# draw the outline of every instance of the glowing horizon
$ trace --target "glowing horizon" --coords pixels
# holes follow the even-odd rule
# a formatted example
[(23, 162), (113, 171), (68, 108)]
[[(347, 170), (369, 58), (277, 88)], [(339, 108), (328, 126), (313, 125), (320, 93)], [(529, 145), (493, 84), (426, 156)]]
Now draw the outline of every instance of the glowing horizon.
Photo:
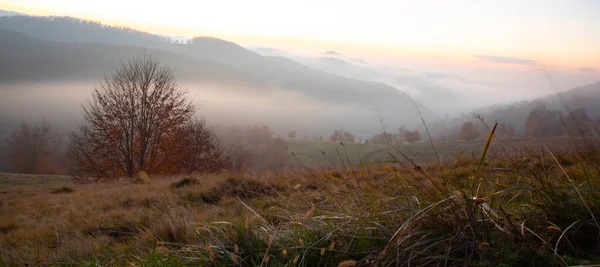
[(600, 30), (600, 2), (591, 1), (499, 1), (495, 3), (465, 0), (448, 2), (444, 1), (396, 1), (374, 0), (364, 4), (335, 0), (322, 3), (315, 0), (305, 1), (283, 1), (269, 0), (243, 1), (225, 0), (216, 2), (172, 0), (166, 5), (158, 1), (122, 1), (110, 0), (98, 2), (63, 0), (48, 1), (36, 0), (0, 0), (0, 8), (33, 15), (69, 16), (101, 21), (105, 25), (124, 25), (147, 32), (187, 37), (202, 36), (213, 36), (245, 45), (257, 45), (317, 51), (332, 50), (347, 51), (360, 54), (370, 54), (381, 58), (442, 56), (457, 59), (467, 64), (483, 64), (478, 56), (531, 60), (534, 64), (578, 69), (585, 68), (600, 70)]

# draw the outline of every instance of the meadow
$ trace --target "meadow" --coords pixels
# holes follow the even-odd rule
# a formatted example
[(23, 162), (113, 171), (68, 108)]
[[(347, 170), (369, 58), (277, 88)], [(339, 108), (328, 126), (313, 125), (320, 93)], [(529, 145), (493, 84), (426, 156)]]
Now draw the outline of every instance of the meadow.
[(566, 266), (600, 264), (600, 181), (600, 160), (594, 146), (585, 139), (487, 140), (472, 143), (452, 142), (435, 144), (436, 153), (427, 142), (397, 147), (377, 146), (286, 139), (292, 159), (299, 161), (297, 168), (277, 173), (228, 173), (162, 177), (139, 175), (137, 179), (89, 184), (73, 184), (68, 176), (52, 176), (0, 174), (0, 265), (170, 266), (177, 265), (202, 266)]

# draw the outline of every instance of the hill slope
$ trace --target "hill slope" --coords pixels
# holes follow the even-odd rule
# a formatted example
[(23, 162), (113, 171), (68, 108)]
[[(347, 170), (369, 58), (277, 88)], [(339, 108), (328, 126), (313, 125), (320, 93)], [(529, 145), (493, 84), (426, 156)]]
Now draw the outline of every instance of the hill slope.
[[(377, 108), (399, 119), (412, 119), (414, 111), (411, 97), (391, 86), (375, 82), (367, 82), (348, 78), (313, 69), (288, 59), (280, 57), (267, 57), (248, 50), (234, 43), (210, 37), (198, 37), (185, 44), (170, 42), (168, 38), (126, 28), (111, 27), (94, 22), (70, 18), (14, 16), (12, 17), (0, 17), (0, 29), (18, 32), (33, 38), (57, 42), (66, 42), (79, 45), (93, 43), (98, 47), (110, 50), (117, 46), (144, 47), (162, 50), (192, 57), (198, 60), (220, 63), (225, 77), (233, 74), (224, 74), (233, 70), (251, 77), (263, 85), (283, 90), (301, 93), (309, 97), (326, 103), (339, 104), (352, 104)], [(48, 78), (52, 75), (59, 77), (59, 73), (48, 72)], [(205, 65), (204, 70), (212, 69), (214, 65)], [(410, 110), (410, 116), (400, 116), (397, 114), (407, 114)], [(230, 67), (226, 70), (223, 66)], [(101, 46), (100, 44), (113, 46)], [(161, 53), (157, 51), (152, 53)]]
[(173, 68), (178, 78), (185, 81), (209, 82), (229, 85), (250, 86), (259, 87), (261, 82), (248, 75), (222, 64), (204, 59), (193, 58), (178, 54), (155, 49), (146, 49), (139, 47), (118, 46), (101, 44), (72, 44), (38, 40), (18, 33), (0, 29), (0, 70), (0, 81), (4, 82), (68, 80), (98, 80), (104, 74), (109, 72), (113, 65), (146, 51), (157, 57), (165, 64)]
[(432, 127), (435, 132), (444, 131), (448, 131), (457, 134), (462, 123), (466, 121), (472, 120), (472, 113), (481, 115), (487, 123), (492, 123), (496, 121), (506, 123), (515, 126), (516, 134), (520, 135), (524, 134), (524, 126), (526, 118), (533, 109), (541, 105), (545, 105), (548, 109), (558, 110), (565, 114), (574, 109), (583, 108), (586, 110), (587, 116), (593, 120), (600, 121), (600, 81), (595, 83), (584, 86), (573, 88), (564, 92), (553, 94), (530, 101), (521, 101), (510, 105), (494, 106), (476, 110), (471, 113), (450, 121), (437, 122)]

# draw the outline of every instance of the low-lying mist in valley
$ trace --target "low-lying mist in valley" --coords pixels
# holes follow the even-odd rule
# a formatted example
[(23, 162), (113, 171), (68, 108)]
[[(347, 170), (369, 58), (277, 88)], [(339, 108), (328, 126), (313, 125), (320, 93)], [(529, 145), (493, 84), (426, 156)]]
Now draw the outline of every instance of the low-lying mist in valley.
[(249, 47), (260, 54), (266, 56), (278, 56), (290, 58), (307, 66), (330, 73), (350, 78), (377, 82), (389, 85), (409, 95), (432, 110), (439, 117), (455, 118), (462, 113), (469, 113), (478, 108), (484, 108), (494, 105), (508, 105), (515, 102), (532, 100), (580, 86), (588, 85), (600, 80), (600, 73), (593, 69), (554, 67), (541, 64), (533, 60), (484, 56), (477, 56), (454, 58), (450, 56), (438, 56), (415, 58), (408, 55), (404, 57), (400, 55), (396, 58), (379, 58), (371, 54), (366, 54), (355, 51), (349, 54), (333, 51), (303, 53), (288, 51), (283, 48)]
[[(326, 138), (334, 129), (343, 128), (360, 137), (366, 138), (389, 127), (392, 131), (406, 122), (388, 123), (395, 114), (387, 114), (377, 107), (362, 105), (322, 103), (298, 93), (278, 90), (268, 91), (261, 91), (254, 88), (234, 88), (208, 84), (188, 83), (180, 83), (179, 86), (188, 93), (189, 98), (196, 108), (196, 116), (205, 119), (209, 124), (222, 126), (237, 125), (268, 125), (274, 132), (276, 136), (285, 136), (288, 131), (295, 130), (299, 136), (316, 137), (321, 136)], [(0, 85), (0, 133), (3, 137), (22, 122), (36, 123), (44, 119), (53, 125), (56, 132), (65, 133), (74, 130), (82, 117), (82, 105), (90, 100), (95, 81), (67, 81), (63, 82), (31, 82)], [(414, 116), (418, 116), (415, 108)], [(414, 120), (410, 122), (414, 125)]]

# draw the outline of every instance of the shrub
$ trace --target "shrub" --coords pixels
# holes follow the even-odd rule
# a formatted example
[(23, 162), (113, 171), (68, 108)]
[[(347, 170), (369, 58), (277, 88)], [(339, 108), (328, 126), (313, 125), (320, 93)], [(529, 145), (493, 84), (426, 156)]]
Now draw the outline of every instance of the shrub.
[(62, 187), (53, 189), (51, 192), (53, 194), (65, 194), (74, 192), (74, 189), (70, 187), (64, 186)]
[(472, 122), (465, 122), (462, 126), (460, 132), (460, 140), (464, 140), (471, 141), (476, 139), (479, 135), (479, 133), (474, 123)]

